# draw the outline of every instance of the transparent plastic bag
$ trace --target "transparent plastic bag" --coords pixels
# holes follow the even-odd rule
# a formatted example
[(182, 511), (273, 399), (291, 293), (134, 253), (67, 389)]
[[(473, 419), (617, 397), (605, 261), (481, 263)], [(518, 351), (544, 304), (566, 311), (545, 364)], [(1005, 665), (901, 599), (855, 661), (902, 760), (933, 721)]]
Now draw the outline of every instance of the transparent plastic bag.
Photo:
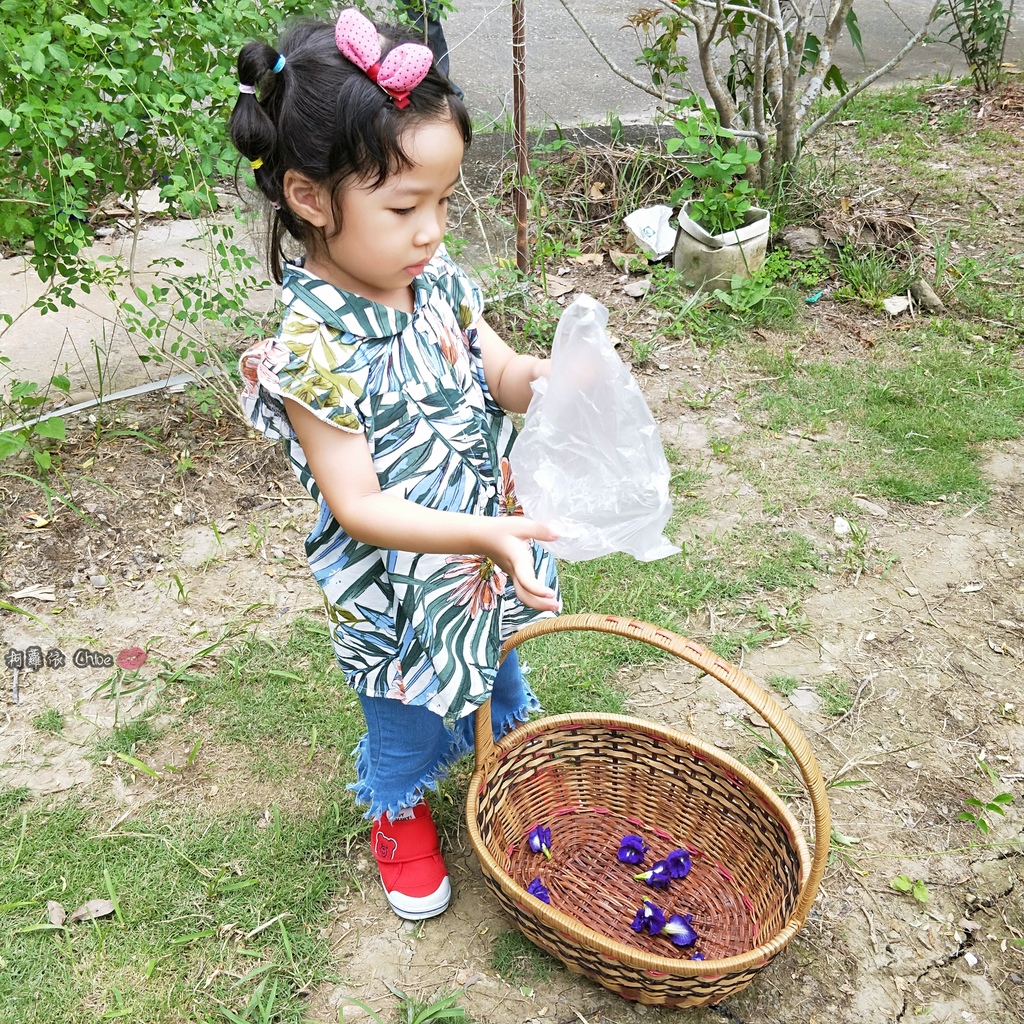
[(679, 552), (662, 534), (672, 510), (669, 489), (670, 474), (656, 424), (633, 376), (621, 361), (605, 331), (609, 311), (591, 296), (581, 296), (566, 309), (559, 321), (553, 343), (551, 377), (533, 382), (534, 392), (522, 430), (510, 455), (517, 495), (527, 516), (551, 526), (559, 535), (559, 540), (547, 545), (556, 556), (572, 561), (588, 560), (617, 550), (646, 562)]

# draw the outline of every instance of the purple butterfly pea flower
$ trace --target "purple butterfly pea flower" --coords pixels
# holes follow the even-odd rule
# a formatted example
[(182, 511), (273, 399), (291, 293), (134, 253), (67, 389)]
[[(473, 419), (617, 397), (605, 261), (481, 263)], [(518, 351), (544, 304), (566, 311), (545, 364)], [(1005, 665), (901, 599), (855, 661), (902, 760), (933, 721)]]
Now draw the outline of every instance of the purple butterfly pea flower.
[(543, 853), (546, 858), (551, 859), (551, 854), (550, 850), (551, 844), (551, 828), (541, 825), (537, 825), (528, 833), (528, 844), (530, 849), (534, 852)]
[(676, 945), (682, 947), (693, 945), (697, 939), (697, 934), (691, 926), (693, 914), (681, 915), (672, 914), (664, 925), (663, 932), (670, 937), (671, 941)]
[(644, 842), (640, 835), (629, 834), (622, 837), (617, 854), (618, 861), (630, 864), (639, 864), (643, 862), (644, 856), (649, 848)]
[(635, 880), (644, 881), (648, 886), (658, 888), (667, 888), (672, 880), (672, 875), (668, 863), (664, 860), (660, 860), (655, 863), (652, 868), (647, 871), (639, 873), (633, 876)]
[(690, 960), (702, 961), (706, 959), (703, 954), (699, 952), (696, 952), (691, 955)]
[(550, 895), (548, 889), (544, 886), (539, 877), (532, 880), (527, 887), (527, 892), (531, 895), (544, 902), (550, 905)]
[(681, 848), (672, 851), (667, 855), (665, 859), (672, 878), (677, 879), (683, 878), (687, 876), (691, 869), (691, 858), (689, 852), (685, 849)]
[(653, 936), (662, 930), (665, 924), (665, 916), (662, 910), (650, 901), (645, 900), (643, 904), (639, 909), (630, 927), (636, 932), (640, 933), (646, 930)]

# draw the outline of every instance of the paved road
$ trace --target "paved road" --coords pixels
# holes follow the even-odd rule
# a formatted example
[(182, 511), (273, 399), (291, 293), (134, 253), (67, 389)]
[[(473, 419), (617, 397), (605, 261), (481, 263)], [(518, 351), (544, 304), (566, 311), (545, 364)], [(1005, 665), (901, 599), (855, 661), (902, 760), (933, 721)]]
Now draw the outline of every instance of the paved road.
[[(607, 122), (608, 111), (615, 110), (624, 122), (648, 121), (656, 108), (654, 99), (623, 81), (601, 60), (558, 0), (525, 0), (527, 27), (527, 119), (532, 126)], [(448, 16), (447, 29), (453, 78), (464, 88), (473, 113), (503, 123), (511, 113), (511, 8), (509, 0), (456, 0), (458, 9)], [(836, 59), (849, 81), (884, 63), (922, 23), (931, 5), (930, 0), (858, 0), (855, 6), (865, 48), (865, 63), (845, 38)], [(625, 17), (644, 4), (639, 0), (572, 0), (584, 22), (621, 68), (633, 71), (639, 47)], [(919, 79), (965, 72), (958, 50), (949, 44), (933, 44), (915, 50), (902, 64), (894, 77)], [(1021, 62), (1024, 33), (1018, 33), (1008, 48), (1007, 57)]]

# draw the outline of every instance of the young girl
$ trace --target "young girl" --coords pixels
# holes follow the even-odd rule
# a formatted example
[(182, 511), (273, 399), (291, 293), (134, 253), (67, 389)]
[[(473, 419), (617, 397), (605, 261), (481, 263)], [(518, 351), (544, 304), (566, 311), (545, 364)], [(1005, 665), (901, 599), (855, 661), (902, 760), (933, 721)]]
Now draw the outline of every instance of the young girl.
[[(324, 594), (335, 652), (350, 685), (358, 691), (368, 730), (356, 750), (356, 800), (369, 805), (371, 841), (389, 904), (401, 918), (423, 920), (447, 909), (451, 887), (424, 795), (458, 756), (472, 748), (472, 714), (490, 695), (495, 736), (502, 735), (538, 706), (512, 655), (496, 670), (501, 642), (522, 625), (560, 609), (553, 558), (536, 542), (556, 539), (547, 527), (522, 517), (507, 459), (515, 429), (503, 410), (525, 411), (534, 378), (549, 374), (549, 361), (514, 353), (483, 321), (481, 292), (451, 260), (442, 245), (447, 207), (471, 133), (467, 112), (424, 46), (402, 43), (349, 8), (335, 25), (304, 22), (285, 34), (278, 49), (253, 41), (238, 54), (239, 98), (230, 120), (231, 136), (273, 209), (267, 252), (286, 307), (279, 336), (250, 348), (242, 357), (244, 411), (267, 438), (282, 439), (293, 469), (320, 509), (305, 546), (311, 567)], [(288, 261), (283, 253), (286, 233), (306, 251), (303, 259)]]

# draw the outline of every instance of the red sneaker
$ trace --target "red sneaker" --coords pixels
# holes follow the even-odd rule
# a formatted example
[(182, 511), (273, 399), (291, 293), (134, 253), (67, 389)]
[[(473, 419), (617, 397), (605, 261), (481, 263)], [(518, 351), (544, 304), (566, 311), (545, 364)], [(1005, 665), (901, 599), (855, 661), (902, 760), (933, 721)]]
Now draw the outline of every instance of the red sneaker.
[(398, 916), (407, 920), (422, 920), (444, 913), (450, 903), (451, 891), (448, 875), (440, 850), (438, 835), (427, 804), (422, 801), (414, 807), (398, 812), (393, 820), (385, 814), (374, 821), (371, 832), (371, 847), (379, 867), (381, 880), (389, 905)]

